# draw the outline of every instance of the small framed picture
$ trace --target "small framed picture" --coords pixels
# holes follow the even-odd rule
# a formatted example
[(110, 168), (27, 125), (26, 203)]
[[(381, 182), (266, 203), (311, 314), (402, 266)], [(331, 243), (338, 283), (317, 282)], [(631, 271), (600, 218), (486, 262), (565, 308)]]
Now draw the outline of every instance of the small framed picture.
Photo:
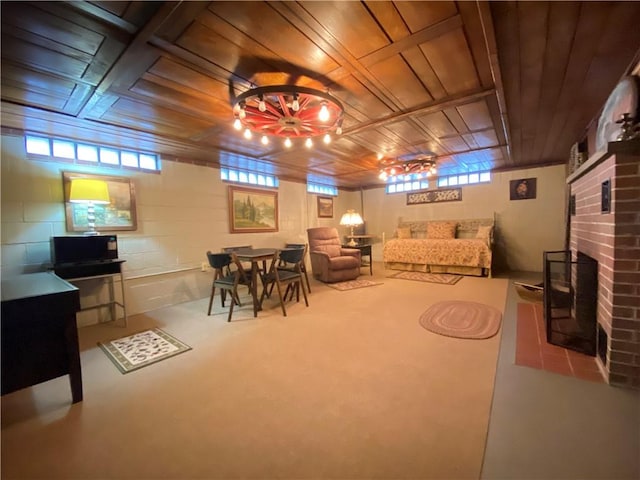
[(321, 218), (333, 218), (333, 197), (321, 197), (317, 197), (317, 201), (318, 217)]
[(536, 178), (524, 178), (526, 179), (510, 180), (510, 200), (536, 199)]

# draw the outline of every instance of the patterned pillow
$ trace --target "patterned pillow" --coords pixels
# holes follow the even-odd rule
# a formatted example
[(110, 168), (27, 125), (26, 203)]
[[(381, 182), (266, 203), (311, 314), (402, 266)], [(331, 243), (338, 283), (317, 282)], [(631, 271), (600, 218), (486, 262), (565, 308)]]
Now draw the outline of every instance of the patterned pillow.
[(411, 230), (410, 227), (403, 227), (397, 229), (397, 238), (400, 239), (408, 239), (412, 238), (411, 234)]
[(455, 222), (430, 222), (427, 224), (426, 239), (453, 239), (455, 238), (457, 223)]
[(477, 231), (476, 238), (485, 240), (488, 244), (489, 243), (491, 236), (493, 226), (479, 226)]

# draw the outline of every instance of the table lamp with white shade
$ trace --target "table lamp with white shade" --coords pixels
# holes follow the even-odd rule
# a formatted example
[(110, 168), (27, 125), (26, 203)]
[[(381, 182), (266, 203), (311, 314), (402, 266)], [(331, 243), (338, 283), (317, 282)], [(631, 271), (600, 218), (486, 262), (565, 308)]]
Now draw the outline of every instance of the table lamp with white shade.
[(95, 226), (95, 210), (94, 206), (97, 204), (109, 204), (110, 200), (107, 182), (102, 180), (83, 178), (75, 178), (71, 180), (69, 201), (73, 203), (83, 203), (87, 205), (87, 211), (88, 231), (84, 232), (85, 235), (98, 235)]
[(354, 238), (354, 227), (361, 225), (364, 223), (362, 218), (360, 214), (351, 209), (349, 210), (341, 217), (340, 224), (341, 225), (350, 227), (350, 235), (351, 239), (348, 245), (353, 247), (357, 245), (357, 243)]

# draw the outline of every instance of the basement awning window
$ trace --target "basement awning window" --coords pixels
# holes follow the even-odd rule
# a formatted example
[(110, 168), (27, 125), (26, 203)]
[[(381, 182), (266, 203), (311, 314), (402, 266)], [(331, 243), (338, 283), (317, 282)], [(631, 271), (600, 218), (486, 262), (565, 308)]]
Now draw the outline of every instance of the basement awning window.
[(464, 174), (444, 176), (438, 178), (438, 187), (446, 187), (466, 185), (481, 183), (487, 183), (491, 181), (491, 172), (487, 171), (483, 172), (479, 172)]
[(72, 161), (78, 164), (92, 164), (114, 168), (122, 167), (144, 171), (160, 172), (160, 159), (156, 154), (126, 150), (122, 150), (112, 147), (77, 142), (72, 140), (31, 135), (25, 135), (25, 146), (27, 154), (33, 158), (42, 159), (61, 160), (67, 162)]
[(333, 196), (338, 196), (338, 191), (337, 187), (333, 186), (315, 183), (311, 182), (307, 182), (307, 192), (309, 193), (326, 195)]
[(221, 168), (220, 171), (221, 179), (224, 181), (247, 184), (265, 187), (278, 188), (279, 182), (277, 177), (264, 173), (228, 168)]

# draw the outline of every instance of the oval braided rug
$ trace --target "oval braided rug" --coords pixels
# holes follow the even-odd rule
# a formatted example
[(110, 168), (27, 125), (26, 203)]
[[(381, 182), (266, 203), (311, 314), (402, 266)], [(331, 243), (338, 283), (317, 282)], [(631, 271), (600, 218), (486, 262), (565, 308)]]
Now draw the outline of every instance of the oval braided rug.
[(493, 307), (479, 303), (462, 301), (443, 301), (433, 305), (420, 316), (419, 322), (425, 329), (442, 335), (459, 338), (474, 339), (483, 339), (492, 337), (498, 332), (501, 321), (501, 312)]

